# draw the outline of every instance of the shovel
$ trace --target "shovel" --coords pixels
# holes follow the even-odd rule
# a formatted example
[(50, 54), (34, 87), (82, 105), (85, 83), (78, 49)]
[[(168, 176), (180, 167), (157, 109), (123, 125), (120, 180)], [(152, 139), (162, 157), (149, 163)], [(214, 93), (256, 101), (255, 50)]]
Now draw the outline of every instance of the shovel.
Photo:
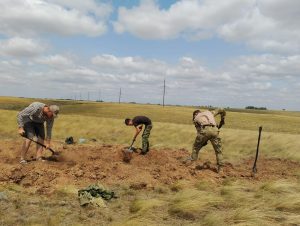
[(46, 149), (51, 151), (52, 153), (52, 155), (54, 155), (58, 156), (59, 154), (60, 153), (55, 151), (51, 148), (46, 148), (46, 145), (43, 144), (33, 139), (29, 138), (25, 136), (21, 136), (29, 140), (34, 142), (35, 143), (40, 145)]
[(127, 163), (128, 163), (130, 162), (132, 158), (132, 154), (133, 152), (132, 147), (135, 141), (135, 138), (134, 138), (129, 148), (124, 150), (123, 151), (123, 161)]
[(132, 141), (131, 145), (130, 146), (127, 151), (129, 152), (133, 152), (132, 147), (136, 139), (134, 138)]
[(254, 177), (257, 172), (257, 168), (256, 165), (258, 157), (259, 151), (260, 140), (261, 138), (262, 126), (260, 126), (259, 129), (259, 133), (257, 146), (255, 160), (253, 166), (251, 175)]

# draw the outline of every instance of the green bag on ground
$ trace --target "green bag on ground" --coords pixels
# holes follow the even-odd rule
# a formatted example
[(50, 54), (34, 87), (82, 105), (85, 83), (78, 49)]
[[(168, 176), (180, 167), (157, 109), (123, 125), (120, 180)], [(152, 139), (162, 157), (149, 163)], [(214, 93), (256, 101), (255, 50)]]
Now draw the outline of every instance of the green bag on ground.
[(95, 205), (101, 207), (106, 207), (106, 206), (103, 200), (110, 200), (113, 198), (117, 198), (117, 197), (113, 191), (110, 191), (106, 189), (101, 185), (91, 185), (87, 187), (87, 188), (79, 190), (78, 193), (79, 201), (81, 206), (85, 206), (89, 204)]

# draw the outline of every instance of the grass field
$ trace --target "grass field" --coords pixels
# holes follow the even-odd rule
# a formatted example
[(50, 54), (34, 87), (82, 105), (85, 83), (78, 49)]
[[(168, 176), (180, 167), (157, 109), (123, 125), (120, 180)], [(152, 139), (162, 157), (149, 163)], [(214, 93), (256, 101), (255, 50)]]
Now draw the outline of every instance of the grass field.
[[(35, 191), (14, 184), (0, 183), (0, 192), (5, 192), (16, 201), (7, 205), (16, 211), (0, 216), (0, 225), (12, 225), (19, 221), (19, 225), (153, 225), (300, 225), (300, 168), (295, 173), (291, 179), (280, 175), (279, 168), (277, 180), (272, 179), (250, 180), (238, 177), (221, 179), (216, 181), (207, 177), (195, 182), (188, 181), (183, 179), (174, 184), (168, 185), (158, 185), (152, 190), (132, 190), (125, 181), (119, 189), (121, 198), (114, 202), (104, 211), (93, 209), (86, 209), (73, 212), (68, 209), (79, 208), (75, 198), (77, 186), (71, 184), (58, 188), (52, 195), (50, 201), (46, 196), (40, 195), (35, 196), (37, 204), (26, 204)], [(191, 115), (196, 107), (189, 107), (148, 105), (65, 101), (57, 100), (42, 100), (6, 97), (0, 97), (0, 139), (10, 142), (22, 140), (17, 135), (16, 115), (19, 111), (33, 101), (41, 101), (49, 104), (54, 103), (61, 106), (61, 113), (55, 123), (53, 134), (54, 146), (62, 143), (66, 137), (72, 136), (77, 140), (82, 137), (88, 140), (93, 138), (97, 139), (97, 144), (89, 143), (85, 145), (112, 144), (129, 145), (135, 130), (124, 125), (124, 118), (139, 115), (148, 115), (153, 121), (154, 127), (151, 134), (150, 144), (152, 148), (191, 149), (195, 135), (195, 129), (191, 122)], [(257, 111), (228, 109), (226, 123), (220, 134), (223, 141), (225, 161), (237, 164), (243, 159), (254, 157), (255, 153), (259, 126), (263, 126), (260, 154), (267, 158), (280, 158), (300, 162), (300, 126), (300, 112), (276, 111)], [(209, 143), (201, 152), (200, 159), (204, 160), (214, 153)], [(41, 211), (37, 214), (29, 215), (29, 211)], [(21, 218), (22, 212), (27, 218)], [(61, 200), (68, 203), (62, 205)], [(44, 214), (44, 219), (39, 218)], [(17, 222), (15, 218), (20, 218)]]
[[(87, 102), (81, 101), (48, 100), (30, 99), (7, 97), (0, 97), (0, 109), (7, 110), (20, 110), (27, 106), (34, 101), (41, 101), (47, 104), (56, 104), (60, 106), (62, 115), (71, 115), (90, 116), (114, 119), (123, 119), (127, 117), (131, 117), (137, 115), (147, 115), (155, 122), (159, 122), (191, 125), (191, 116), (196, 107), (189, 107), (167, 106), (163, 107), (159, 105), (129, 104)], [(276, 111), (242, 110), (244, 109), (228, 109), (226, 119), (226, 128), (232, 129), (255, 130), (261, 125), (264, 127), (264, 131), (294, 134), (300, 134), (300, 126), (296, 126), (300, 124), (300, 112)]]
[[(190, 150), (194, 141), (195, 131), (194, 127), (191, 121), (191, 115), (194, 109), (190, 107), (180, 107), (168, 106), (164, 108), (162, 106), (154, 105), (121, 104), (111, 103), (93, 103), (66, 101), (51, 101), (47, 100), (43, 102), (59, 104), (61, 107), (61, 113), (59, 117), (56, 121), (53, 133), (54, 140), (63, 141), (67, 136), (72, 136), (76, 139), (83, 138), (87, 139), (96, 138), (100, 143), (119, 144), (129, 144), (134, 133), (134, 129), (124, 125), (124, 118), (139, 115), (148, 115), (154, 122), (154, 127), (152, 131), (151, 140), (153, 147), (160, 147), (183, 148)], [(281, 112), (267, 111), (263, 114), (256, 111), (253, 113), (237, 111), (239, 112), (228, 112), (226, 118), (226, 123), (224, 127), (221, 131), (221, 137), (223, 138), (224, 150), (228, 155), (224, 156), (230, 161), (254, 154), (257, 141), (258, 127), (263, 126), (261, 153), (275, 157), (281, 157), (300, 160), (300, 153), (296, 150), (300, 145), (299, 135), (300, 133), (300, 127), (294, 126), (300, 123), (300, 112)], [(0, 136), (3, 138), (17, 138), (16, 116), (19, 110), (36, 100), (15, 98), (2, 98), (0, 100), (0, 109), (14, 109), (12, 110), (0, 110), (0, 121), (1, 125), (7, 125), (0, 128)], [(205, 149), (212, 149), (209, 144)]]

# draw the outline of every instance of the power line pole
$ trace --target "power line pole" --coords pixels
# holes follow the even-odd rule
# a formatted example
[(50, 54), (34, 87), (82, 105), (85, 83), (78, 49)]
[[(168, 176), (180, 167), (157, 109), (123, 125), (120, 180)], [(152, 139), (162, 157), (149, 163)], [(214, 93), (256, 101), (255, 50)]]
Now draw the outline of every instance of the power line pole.
[(163, 108), (165, 105), (165, 90), (166, 92), (165, 87), (165, 78), (164, 80), (163, 93)]
[(121, 102), (121, 98), (122, 92), (120, 87), (119, 96), (119, 105)]

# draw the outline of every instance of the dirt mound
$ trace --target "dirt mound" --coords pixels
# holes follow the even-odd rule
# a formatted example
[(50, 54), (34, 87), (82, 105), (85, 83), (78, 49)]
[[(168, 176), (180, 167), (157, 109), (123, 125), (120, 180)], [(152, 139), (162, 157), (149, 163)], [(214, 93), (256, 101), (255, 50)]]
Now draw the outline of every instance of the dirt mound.
[(179, 180), (183, 179), (192, 181), (206, 179), (213, 180), (217, 182), (223, 180), (227, 177), (236, 177), (254, 180), (261, 180), (292, 177), (296, 177), (294, 171), (300, 167), (300, 163), (287, 160), (260, 158), (257, 166), (258, 172), (255, 178), (251, 177), (251, 171), (253, 159), (242, 160), (237, 166), (226, 162), (223, 174), (216, 173), (215, 160), (213, 159), (209, 162), (204, 163), (199, 160), (188, 165), (184, 164), (181, 160), (189, 156), (189, 152), (184, 149), (175, 150), (169, 149), (153, 149), (146, 155), (141, 155), (138, 153), (133, 153), (132, 159), (129, 164), (122, 161), (123, 157), (122, 150), (126, 147), (115, 145), (71, 145), (62, 151), (59, 161), (52, 161), (40, 162), (32, 161), (25, 165), (18, 164), (18, 153), (14, 151), (13, 145), (7, 142), (5, 150), (1, 149), (0, 154), (0, 181), (5, 183), (10, 182), (20, 184), (26, 187), (35, 187), (39, 193), (47, 193), (59, 186), (72, 184), (78, 186), (85, 186), (89, 184), (98, 182), (108, 185), (116, 186), (127, 184), (133, 189), (137, 189), (153, 188), (158, 185), (163, 184), (171, 184)]

